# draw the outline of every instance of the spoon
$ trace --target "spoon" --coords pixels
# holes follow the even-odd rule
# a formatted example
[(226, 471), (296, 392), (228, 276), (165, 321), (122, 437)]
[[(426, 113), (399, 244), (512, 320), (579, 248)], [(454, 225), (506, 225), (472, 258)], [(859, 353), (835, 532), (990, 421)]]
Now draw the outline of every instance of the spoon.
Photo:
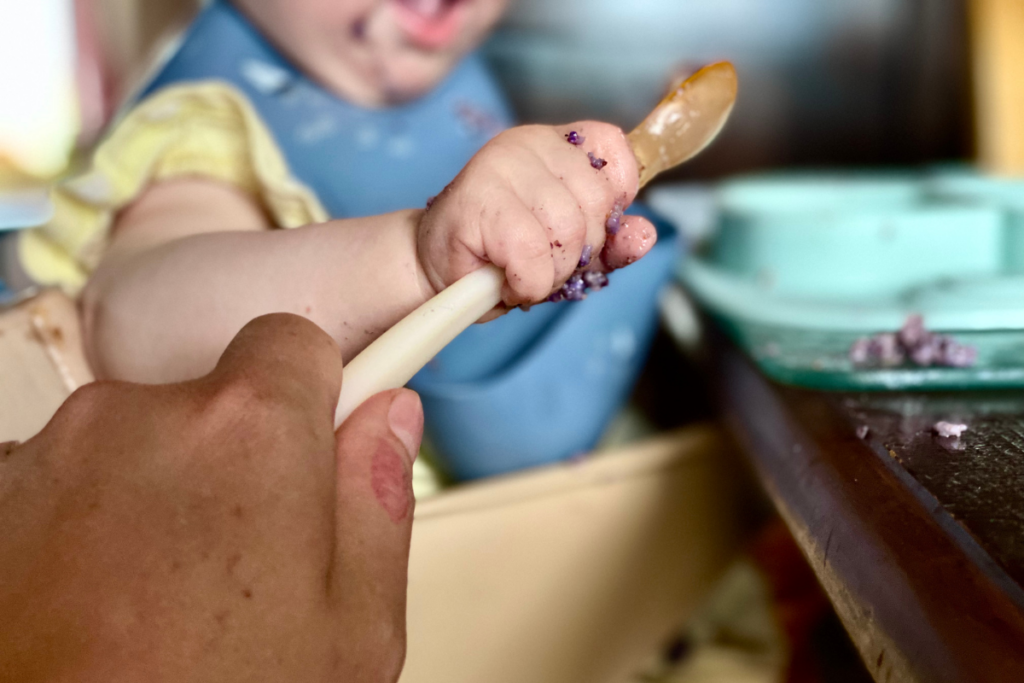
[[(335, 417), (335, 429), (364, 401), (377, 393), (403, 386), (442, 349), (457, 336), (499, 303), (505, 278), (502, 270), (489, 264), (465, 276), (422, 305), (379, 337), (345, 367), (343, 384)], [(731, 113), (737, 92), (737, 75), (731, 62), (721, 62), (704, 67), (674, 88), (627, 138), (638, 162), (641, 188), (658, 174), (690, 159), (702, 150), (716, 137)]]

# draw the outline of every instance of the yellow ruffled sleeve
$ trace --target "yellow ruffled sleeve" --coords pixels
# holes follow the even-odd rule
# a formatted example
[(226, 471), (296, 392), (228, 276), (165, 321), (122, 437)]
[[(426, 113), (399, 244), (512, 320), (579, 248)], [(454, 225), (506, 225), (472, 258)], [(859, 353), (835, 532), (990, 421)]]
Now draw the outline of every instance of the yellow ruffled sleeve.
[(231, 86), (217, 81), (168, 87), (156, 93), (128, 112), (97, 150), (87, 173), (61, 184), (53, 193), (54, 217), (45, 225), (22, 233), (19, 242), (19, 259), (26, 273), (39, 284), (56, 285), (73, 295), (82, 287), (104, 252), (114, 214), (137, 198), (149, 183), (179, 176), (202, 176), (234, 185), (258, 199), (279, 228), (290, 228), (326, 220), (328, 216), (314, 193), (292, 176), (282, 153), (246, 96)]

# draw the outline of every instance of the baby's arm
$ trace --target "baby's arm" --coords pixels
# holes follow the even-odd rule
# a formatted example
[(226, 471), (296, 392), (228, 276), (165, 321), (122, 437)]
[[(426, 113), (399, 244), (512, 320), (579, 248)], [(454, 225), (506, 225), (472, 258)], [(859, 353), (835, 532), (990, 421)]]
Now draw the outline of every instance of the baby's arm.
[[(347, 361), (409, 312), (464, 275), (490, 262), (506, 270), (503, 307), (541, 302), (582, 268), (581, 254), (588, 254), (589, 268), (606, 272), (641, 258), (656, 240), (654, 228), (643, 218), (617, 218), (638, 192), (637, 163), (621, 130), (606, 124), (586, 122), (563, 127), (533, 126), (508, 130), (483, 148), (427, 211), (411, 210), (367, 218), (339, 220), (292, 230), (272, 230), (256, 201), (229, 187), (199, 179), (166, 181), (152, 187), (118, 219), (110, 248), (83, 293), (83, 312), (88, 353), (98, 376), (144, 382), (169, 382), (198, 377), (210, 371), (228, 343), (247, 322), (266, 313), (287, 312), (309, 317), (334, 338)], [(578, 144), (566, 141), (571, 130), (579, 133)], [(614, 216), (616, 230), (608, 231), (609, 216)]]
[(384, 330), (434, 294), (417, 263), (415, 230), (421, 211), (407, 211), (360, 219), (340, 220), (293, 230), (273, 230), (258, 204), (249, 196), (226, 185), (199, 179), (184, 179), (157, 183), (118, 217), (110, 247), (82, 295), (86, 346), (97, 376), (146, 382), (178, 381), (208, 373), (229, 341), (249, 320), (269, 312), (292, 312), (312, 319), (338, 342), (345, 358), (350, 359)]

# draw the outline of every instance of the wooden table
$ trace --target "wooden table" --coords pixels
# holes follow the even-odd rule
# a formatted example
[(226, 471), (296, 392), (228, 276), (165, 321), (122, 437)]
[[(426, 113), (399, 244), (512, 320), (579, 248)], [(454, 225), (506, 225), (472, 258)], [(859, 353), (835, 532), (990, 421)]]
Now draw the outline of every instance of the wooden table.
[[(831, 393), (786, 387), (770, 381), (724, 337), (712, 335), (712, 370), (728, 423), (749, 456), (765, 488), (803, 550), (875, 679), (884, 683), (905, 681), (1024, 682), (1024, 392), (948, 393)], [(938, 420), (966, 421), (970, 428), (958, 442), (938, 437), (931, 429)]]

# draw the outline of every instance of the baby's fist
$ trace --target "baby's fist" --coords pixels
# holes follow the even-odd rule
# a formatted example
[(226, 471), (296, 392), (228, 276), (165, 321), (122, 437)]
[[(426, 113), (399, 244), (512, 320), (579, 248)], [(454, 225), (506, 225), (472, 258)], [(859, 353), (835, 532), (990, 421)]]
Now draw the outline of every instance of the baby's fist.
[(507, 130), (485, 146), (432, 204), (419, 223), (418, 253), (425, 274), (437, 292), (489, 262), (506, 270), (503, 304), (508, 307), (545, 301), (579, 271), (605, 272), (632, 263), (649, 251), (657, 237), (653, 226), (642, 217), (619, 218), (622, 210), (632, 202), (638, 190), (638, 165), (623, 131), (609, 124), (594, 122), (581, 122), (565, 126), (527, 126)]

